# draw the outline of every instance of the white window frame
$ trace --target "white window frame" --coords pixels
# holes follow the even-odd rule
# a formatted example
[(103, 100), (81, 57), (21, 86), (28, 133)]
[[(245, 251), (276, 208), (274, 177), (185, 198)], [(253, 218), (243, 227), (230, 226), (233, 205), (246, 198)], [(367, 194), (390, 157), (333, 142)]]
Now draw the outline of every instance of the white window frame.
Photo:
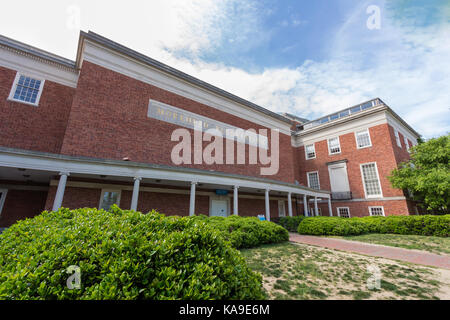
[(348, 218), (351, 218), (350, 208), (348, 207), (338, 207), (336, 208), (337, 212), (337, 216), (340, 217), (341, 217), (340, 214), (340, 209), (347, 209), (348, 213)]
[(368, 215), (373, 216), (372, 213), (372, 211), (370, 210), (377, 208), (381, 208), (382, 210), (382, 216), (385, 216), (384, 206), (370, 206), (368, 207), (369, 213), (370, 214)]
[(2, 197), (0, 199), (0, 216), (1, 216), (3, 208), (5, 201), (7, 195), (8, 189), (0, 189), (0, 193), (2, 193)]
[[(357, 149), (362, 149), (372, 147), (371, 137), (370, 134), (369, 129), (365, 129), (365, 130), (356, 131), (355, 134), (356, 145)], [(369, 145), (361, 147), (359, 147), (358, 140), (358, 134), (362, 134), (363, 133), (367, 133), (369, 141)]]
[[(7, 100), (10, 101), (21, 103), (37, 107), (38, 105), (39, 107), (39, 103), (43, 90), (45, 81), (46, 80), (36, 76), (18, 71), (17, 70), (16, 76), (15, 78)], [(30, 78), (41, 81), (38, 93), (36, 97), (36, 101), (34, 103), (25, 101), (18, 99), (14, 99), (15, 92), (20, 78), (22, 76), (28, 77)]]
[(408, 137), (407, 139), (406, 135), (404, 135), (404, 140), (405, 146), (407, 151), (410, 151), (409, 143), (408, 142)]
[[(311, 172), (307, 172), (307, 175), (308, 187), (315, 190), (320, 190), (320, 181), (319, 172), (317, 171), (313, 171)], [(318, 185), (319, 189), (312, 188), (310, 184), (310, 181), (309, 174), (314, 174), (312, 173), (317, 173), (317, 177)]]
[[(305, 159), (308, 160), (315, 159), (317, 155), (316, 152), (315, 147), (315, 143), (311, 143), (313, 144), (305, 144)], [(314, 157), (308, 157), (307, 147), (312, 145), (314, 149)]]
[[(337, 137), (332, 137), (327, 139), (327, 140), (329, 155), (332, 155), (341, 154), (342, 150), (340, 143), (340, 139), (338, 135)], [(339, 146), (339, 152), (337, 152), (331, 153), (330, 142), (331, 139), (337, 139)]]
[(99, 211), (102, 207), (104, 196), (104, 194), (107, 192), (114, 192), (118, 193), (117, 206), (121, 207), (120, 206), (121, 196), (121, 191), (123, 190), (117, 189), (102, 189), (102, 190), (99, 203)]
[[(383, 198), (383, 194), (381, 182), (379, 175), (377, 164), (376, 162), (368, 162), (370, 163), (366, 163), (360, 164), (360, 169), (362, 181), (363, 186), (365, 194), (365, 198)], [(372, 195), (368, 196), (364, 179), (363, 166), (367, 165), (371, 165), (369, 164), (375, 164), (375, 169), (378, 181), (380, 188), (380, 194), (378, 195)]]
[(401, 141), (399, 134), (399, 131), (396, 129), (394, 129), (394, 133), (396, 140), (397, 146), (400, 148), (402, 148)]

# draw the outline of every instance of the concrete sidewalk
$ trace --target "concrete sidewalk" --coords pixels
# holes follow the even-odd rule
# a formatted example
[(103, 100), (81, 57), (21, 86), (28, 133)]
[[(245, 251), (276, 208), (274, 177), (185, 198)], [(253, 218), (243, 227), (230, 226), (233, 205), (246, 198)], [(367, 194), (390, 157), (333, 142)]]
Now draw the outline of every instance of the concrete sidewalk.
[(408, 262), (416, 264), (431, 266), (439, 268), (450, 269), (450, 257), (447, 255), (440, 255), (419, 251), (381, 245), (371, 244), (361, 242), (330, 238), (302, 235), (290, 233), (290, 241), (300, 243), (318, 246), (333, 249), (357, 253), (372, 256)]

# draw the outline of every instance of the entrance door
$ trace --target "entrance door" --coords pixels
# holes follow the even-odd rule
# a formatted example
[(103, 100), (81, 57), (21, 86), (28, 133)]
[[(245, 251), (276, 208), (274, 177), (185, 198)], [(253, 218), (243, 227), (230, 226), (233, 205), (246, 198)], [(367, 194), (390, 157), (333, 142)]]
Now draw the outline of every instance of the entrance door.
[(279, 218), (280, 217), (284, 217), (286, 216), (285, 207), (285, 202), (283, 200), (279, 200), (278, 203)]
[(347, 168), (345, 163), (342, 164), (329, 166), (329, 171), (331, 187), (331, 191), (334, 192), (346, 192), (350, 191), (348, 177), (347, 172)]
[(228, 201), (226, 200), (211, 200), (211, 212), (210, 216), (218, 216), (227, 217), (228, 215)]

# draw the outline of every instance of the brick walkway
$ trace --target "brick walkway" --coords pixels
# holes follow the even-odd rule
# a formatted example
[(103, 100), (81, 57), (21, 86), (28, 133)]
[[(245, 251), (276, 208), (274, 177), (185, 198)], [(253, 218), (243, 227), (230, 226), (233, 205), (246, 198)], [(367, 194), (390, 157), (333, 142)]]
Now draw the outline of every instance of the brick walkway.
[(300, 243), (318, 246), (333, 249), (357, 253), (367, 255), (402, 261), (441, 268), (450, 269), (450, 257), (447, 255), (441, 255), (394, 247), (390, 247), (382, 245), (378, 245), (346, 240), (302, 235), (290, 233), (290, 241)]

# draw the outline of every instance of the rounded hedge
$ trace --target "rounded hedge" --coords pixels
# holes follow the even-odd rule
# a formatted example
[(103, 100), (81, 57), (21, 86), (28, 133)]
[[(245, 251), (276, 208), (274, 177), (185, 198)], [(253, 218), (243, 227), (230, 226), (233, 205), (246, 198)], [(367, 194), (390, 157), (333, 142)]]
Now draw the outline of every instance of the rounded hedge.
[(221, 232), (222, 236), (227, 240), (231, 242), (232, 246), (239, 249), (242, 248), (249, 248), (265, 244), (277, 243), (286, 241), (289, 239), (289, 235), (286, 229), (272, 222), (266, 221), (262, 221), (255, 217), (230, 216), (228, 217), (209, 217), (201, 215), (190, 218), (196, 221), (203, 221), (217, 230)]
[(307, 217), (303, 216), (291, 216), (293, 217), (287, 216), (289, 217), (282, 217), (278, 219), (278, 224), (285, 228), (286, 229), (291, 232), (296, 232), (300, 223)]
[[(138, 212), (121, 210), (115, 206), (109, 212), (95, 209), (61, 210), (54, 212), (45, 212), (31, 219), (20, 221), (0, 234), (0, 299), (207, 299), (263, 299), (262, 277), (249, 269), (239, 252), (230, 246), (217, 231), (200, 221), (188, 218), (166, 217), (155, 212), (144, 215)], [(67, 287), (68, 269), (72, 264), (81, 268), (81, 289), (71, 289)]]
[(414, 235), (433, 236), (448, 237), (450, 234), (450, 215), (432, 216), (434, 215), (423, 215), (421, 216), (401, 216), (349, 218), (331, 217), (313, 217), (304, 219), (299, 225), (297, 230), (299, 234), (316, 235), (334, 235), (338, 236), (355, 235), (370, 233)]

